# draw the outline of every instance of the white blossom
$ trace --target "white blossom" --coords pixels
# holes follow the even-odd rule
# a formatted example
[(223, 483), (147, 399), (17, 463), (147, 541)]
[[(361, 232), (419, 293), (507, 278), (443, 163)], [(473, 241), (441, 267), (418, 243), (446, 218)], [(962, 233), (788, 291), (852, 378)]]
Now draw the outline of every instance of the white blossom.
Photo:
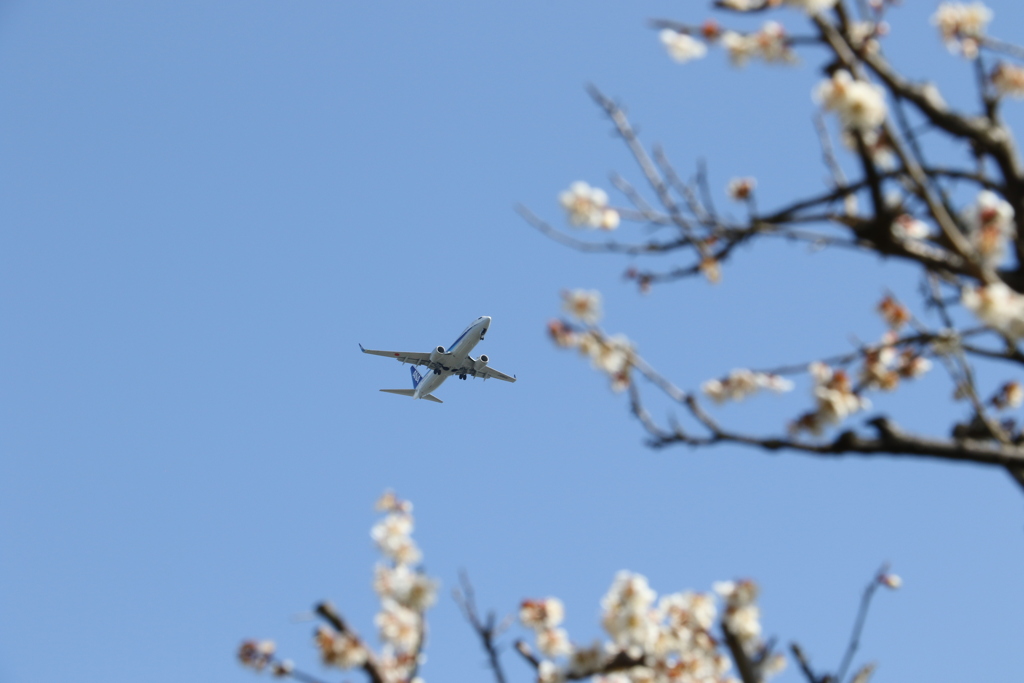
[(554, 658), (571, 654), (573, 649), (565, 630), (561, 628), (547, 628), (536, 632), (537, 646), (539, 651), (549, 658)]
[(544, 660), (540, 662), (537, 670), (539, 683), (560, 683), (565, 680), (564, 672), (559, 669), (552, 661)]
[(756, 187), (756, 179), (751, 177), (732, 178), (727, 185), (727, 193), (730, 198), (736, 201), (743, 201), (749, 199), (752, 195), (753, 191)]
[(717, 403), (722, 403), (728, 400), (735, 401), (740, 401), (762, 389), (766, 389), (776, 393), (780, 393), (791, 390), (793, 386), (791, 381), (774, 374), (756, 372), (745, 369), (735, 369), (726, 378), (708, 380), (701, 385), (702, 392)]
[(612, 586), (601, 602), (603, 613), (602, 624), (617, 645), (625, 649), (642, 652), (651, 648), (658, 636), (657, 612), (652, 608), (656, 595), (642, 575), (622, 571), (617, 574)]
[(866, 131), (876, 128), (884, 122), (887, 112), (883, 88), (876, 84), (854, 79), (847, 70), (837, 70), (832, 77), (821, 82), (814, 92), (814, 99), (827, 110), (836, 112), (845, 127), (862, 131)]
[(375, 570), (374, 588), (380, 597), (392, 599), (401, 605), (418, 612), (422, 612), (434, 604), (436, 597), (437, 585), (436, 581), (412, 569), (406, 564), (399, 564), (394, 567), (378, 564)]
[(371, 536), (383, 554), (401, 564), (416, 564), (421, 558), (421, 554), (409, 535), (413, 529), (413, 519), (410, 514), (402, 512), (392, 512), (371, 529)]
[(600, 292), (596, 290), (589, 290), (577, 289), (562, 292), (563, 304), (563, 310), (583, 322), (589, 324), (596, 324), (602, 316), (601, 302), (602, 298)]
[(900, 588), (902, 585), (902, 579), (899, 575), (891, 573), (887, 573), (880, 575), (878, 579), (881, 584), (893, 590)]
[(568, 214), (570, 224), (574, 226), (586, 226), (608, 230), (612, 230), (618, 227), (620, 220), (618, 212), (608, 207), (608, 194), (600, 188), (594, 188), (582, 181), (577, 181), (559, 195), (559, 201)]
[(757, 57), (768, 63), (792, 63), (796, 61), (796, 57), (789, 45), (785, 28), (779, 22), (769, 21), (764, 23), (758, 31), (746, 34), (742, 34), (734, 31), (725, 31), (721, 37), (721, 43), (728, 53), (731, 63), (737, 67), (743, 67), (752, 58)]
[(891, 227), (891, 232), (894, 238), (900, 241), (923, 240), (930, 237), (930, 228), (926, 223), (916, 218), (909, 214), (902, 214), (896, 218)]
[(707, 51), (706, 45), (701, 41), (696, 39), (685, 33), (666, 28), (660, 32), (659, 36), (661, 41), (665, 46), (670, 56), (677, 62), (684, 63), (693, 59), (698, 59), (704, 57)]
[(1001, 96), (1010, 96), (1016, 98), (1024, 98), (1024, 67), (1016, 65), (1000, 62), (993, 70), (991, 76), (991, 81), (997, 93)]
[(1012, 290), (1002, 282), (996, 282), (988, 285), (965, 287), (961, 295), (961, 303), (985, 324), (1001, 332), (1014, 340), (1024, 337), (1024, 297)]
[(972, 59), (977, 56), (980, 41), (984, 35), (986, 26), (991, 20), (993, 15), (990, 9), (981, 2), (963, 3), (943, 2), (938, 8), (932, 19), (932, 23), (938, 27), (943, 41), (951, 52), (963, 54), (967, 58)]
[(414, 651), (420, 639), (421, 623), (421, 616), (416, 612), (403, 606), (391, 599), (383, 599), (382, 608), (375, 618), (375, 623), (378, 627), (381, 639), (392, 645), (399, 651), (408, 652)]
[(1014, 211), (1011, 205), (994, 192), (984, 189), (978, 195), (975, 203), (963, 211), (963, 219), (968, 228), (970, 240), (986, 264), (995, 267), (1005, 258), (1007, 241), (1015, 237)]
[(541, 630), (553, 628), (559, 625), (564, 617), (564, 605), (558, 598), (550, 597), (542, 600), (524, 600), (520, 607), (519, 616), (522, 625), (535, 630)]
[(342, 634), (333, 631), (325, 626), (320, 626), (317, 631), (315, 637), (315, 643), (320, 652), (324, 664), (346, 669), (362, 666), (368, 660), (369, 653), (356, 636), (346, 633)]
[(757, 55), (769, 63), (792, 62), (796, 61), (795, 55), (788, 45), (785, 28), (779, 22), (769, 21), (764, 24), (760, 30), (750, 36), (757, 46)]
[(739, 33), (734, 31), (725, 31), (721, 38), (721, 42), (727, 51), (732, 65), (738, 67), (742, 67), (757, 53), (759, 48), (756, 40), (751, 37)]

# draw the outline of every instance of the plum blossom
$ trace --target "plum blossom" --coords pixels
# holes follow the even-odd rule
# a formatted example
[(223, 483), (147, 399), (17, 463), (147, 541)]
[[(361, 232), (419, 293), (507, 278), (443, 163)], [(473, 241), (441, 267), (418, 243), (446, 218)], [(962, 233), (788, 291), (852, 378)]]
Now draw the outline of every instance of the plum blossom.
[(961, 296), (961, 303), (985, 324), (999, 331), (1013, 340), (1018, 340), (1024, 337), (1024, 297), (1012, 290), (1003, 282), (996, 282), (988, 285), (968, 286), (963, 289)]
[(547, 657), (554, 658), (571, 654), (573, 649), (565, 630), (561, 628), (546, 628), (536, 632), (536, 637), (538, 650)]
[(357, 637), (348, 633), (339, 633), (325, 626), (320, 626), (316, 632), (314, 641), (321, 655), (322, 660), (325, 665), (348, 669), (359, 667), (363, 665), (369, 657), (369, 652)]
[(375, 618), (375, 622), (379, 630), (380, 638), (400, 652), (412, 652), (418, 645), (422, 629), (421, 618), (420, 614), (390, 599), (386, 598), (382, 600), (382, 608)]
[(902, 585), (903, 581), (899, 575), (892, 573), (884, 573), (879, 575), (878, 580), (879, 583), (893, 590), (899, 589)]
[(412, 569), (406, 564), (399, 564), (393, 567), (382, 564), (378, 564), (375, 570), (374, 585), (375, 590), (381, 598), (388, 598), (403, 606), (421, 613), (434, 604), (436, 600), (437, 582), (421, 573)]
[(731, 63), (737, 67), (743, 67), (752, 58), (759, 58), (768, 63), (792, 63), (796, 61), (796, 57), (789, 45), (788, 37), (784, 27), (776, 21), (769, 21), (764, 23), (761, 29), (755, 32), (744, 34), (733, 31), (726, 31), (722, 33), (721, 40), (723, 47), (727, 50)]
[(752, 195), (757, 183), (755, 178), (751, 177), (740, 177), (731, 179), (728, 184), (727, 191), (728, 196), (735, 201), (744, 201), (750, 198)]
[(600, 188), (594, 188), (582, 181), (577, 181), (559, 195), (559, 201), (568, 214), (570, 224), (577, 227), (585, 226), (607, 230), (612, 230), (618, 227), (620, 221), (620, 217), (617, 211), (608, 207), (608, 194)]
[(400, 564), (415, 564), (421, 559), (421, 553), (410, 536), (413, 528), (413, 520), (412, 515), (404, 512), (392, 512), (371, 529), (371, 537), (384, 555)]
[(982, 190), (978, 195), (975, 203), (967, 208), (962, 215), (964, 221), (968, 228), (968, 234), (973, 246), (987, 265), (995, 267), (1005, 258), (1007, 242), (1017, 234), (1014, 219), (1014, 211), (1011, 205), (992, 191)]
[(603, 613), (602, 624), (617, 646), (630, 651), (640, 653), (652, 648), (658, 636), (657, 612), (652, 609), (656, 594), (649, 586), (645, 577), (623, 570), (617, 574), (611, 587), (601, 602)]
[(676, 61), (682, 63), (704, 57), (707, 51), (707, 45), (685, 33), (666, 28), (661, 31), (659, 35), (661, 41), (666, 48), (670, 56)]
[[(816, 406), (815, 410), (805, 413), (790, 425), (790, 432), (796, 434), (805, 431), (815, 435), (821, 434), (826, 427), (840, 422), (853, 413), (868, 409), (871, 405), (869, 400), (861, 396), (855, 391), (847, 373), (843, 370), (835, 370), (824, 363), (814, 362), (809, 365), (808, 370), (814, 382), (813, 391)], [(872, 358), (869, 352), (865, 363), (880, 363), (887, 364), (890, 356), (882, 356), (876, 360)]]
[(981, 2), (963, 3), (943, 2), (938, 8), (931, 20), (937, 27), (943, 40), (950, 52), (962, 54), (970, 60), (977, 56), (980, 42), (984, 35), (986, 26), (991, 20), (993, 15), (991, 10)]
[(601, 302), (602, 298), (600, 292), (596, 290), (589, 290), (578, 289), (562, 292), (563, 304), (563, 310), (574, 317), (587, 324), (596, 324), (602, 316)]
[(758, 47), (756, 41), (751, 39), (746, 35), (733, 31), (725, 31), (721, 37), (721, 41), (728, 53), (730, 61), (734, 67), (743, 67), (757, 52)]
[(276, 644), (270, 640), (257, 641), (253, 640), (248, 640), (243, 642), (239, 648), (237, 655), (241, 664), (256, 671), (261, 671), (272, 663), (276, 649)]
[(759, 640), (761, 632), (760, 613), (756, 601), (759, 591), (757, 584), (749, 579), (736, 582), (731, 581), (714, 583), (713, 589), (725, 600), (723, 623), (743, 644), (753, 643)]
[(538, 668), (538, 683), (560, 683), (565, 680), (565, 673), (560, 669), (552, 661), (544, 660), (539, 663)]
[(550, 597), (542, 600), (524, 600), (520, 606), (519, 617), (520, 621), (523, 625), (536, 631), (553, 628), (559, 625), (564, 617), (564, 605), (558, 598)]
[(897, 330), (910, 321), (911, 317), (910, 313), (906, 307), (904, 306), (891, 295), (886, 295), (879, 303), (876, 309), (890, 329)]
[(924, 240), (930, 237), (930, 229), (927, 224), (909, 214), (904, 213), (897, 217), (894, 221), (891, 227), (891, 233), (896, 240), (901, 241), (915, 241)]
[(1024, 404), (1024, 388), (1019, 381), (1010, 381), (1003, 384), (993, 397), (989, 401), (994, 408), (999, 409), (1017, 408)]
[(888, 24), (884, 22), (877, 23), (868, 21), (854, 21), (849, 23), (848, 32), (851, 46), (858, 50), (862, 50), (873, 55), (881, 49), (877, 38), (886, 35), (889, 29)]
[(1009, 96), (1020, 99), (1024, 97), (1024, 67), (1003, 62), (999, 62), (994, 68), (990, 77), (991, 82), (997, 93), (1001, 96)]
[[(562, 629), (542, 626), (547, 620), (542, 600), (529, 600), (522, 603), (528, 614), (522, 620), (536, 630), (538, 650), (548, 658), (539, 661), (538, 674), (542, 680), (592, 679), (597, 683), (736, 683), (730, 672), (732, 661), (713, 632), (719, 610), (714, 594), (688, 591), (658, 596), (642, 575), (623, 570), (617, 574), (609, 590), (601, 601), (603, 625), (612, 641), (603, 643), (598, 641), (587, 647), (571, 647)], [(724, 603), (721, 623), (739, 639), (745, 650), (764, 658), (760, 671), (766, 680), (784, 667), (784, 658), (773, 656), (760, 641), (760, 614), (756, 604), (757, 586), (750, 581), (716, 583), (714, 587)], [(562, 666), (551, 660), (567, 656)], [(614, 663), (614, 672), (605, 670)]]
[(762, 389), (766, 389), (776, 393), (780, 393), (792, 390), (793, 386), (792, 382), (777, 375), (752, 371), (745, 369), (735, 369), (726, 378), (708, 380), (701, 385), (702, 392), (718, 404), (727, 401), (740, 401)]
[(832, 77), (821, 82), (814, 92), (814, 98), (824, 109), (835, 112), (839, 117), (844, 127), (863, 132), (876, 128), (884, 122), (887, 112), (883, 88), (876, 84), (854, 79), (847, 70), (837, 70)]

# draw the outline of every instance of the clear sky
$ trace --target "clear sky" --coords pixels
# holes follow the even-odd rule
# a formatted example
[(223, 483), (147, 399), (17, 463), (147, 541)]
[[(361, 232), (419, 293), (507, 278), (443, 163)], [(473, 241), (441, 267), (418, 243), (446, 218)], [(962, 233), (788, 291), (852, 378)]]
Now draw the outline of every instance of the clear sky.
[[(704, 452), (647, 450), (625, 404), (585, 362), (552, 346), (543, 333), (565, 287), (603, 290), (608, 331), (628, 333), (649, 361), (687, 388), (737, 367), (811, 360), (883, 332), (872, 308), (886, 286), (911, 299), (913, 274), (892, 264), (793, 247), (743, 250), (716, 287), (698, 280), (641, 295), (621, 278), (629, 260), (572, 253), (540, 236), (512, 212), (517, 201), (562, 225), (556, 194), (578, 178), (604, 186), (612, 169), (638, 180), (630, 160), (582, 89), (590, 81), (627, 104), (647, 141), (661, 141), (686, 175), (705, 156), (721, 203), (730, 176), (757, 175), (763, 207), (821, 188), (824, 176), (811, 123), (814, 53), (798, 68), (729, 68), (721, 52), (682, 67), (669, 60), (646, 20), (657, 16), (698, 21), (708, 14), (702, 2), (361, 3), (314, 0), (151, 0), (141, 3), (7, 0), (0, 9), (0, 682), (254, 680), (233, 658), (242, 637), (273, 637), (284, 653), (319, 674), (309, 623), (294, 617), (329, 597), (365, 635), (372, 635), (372, 502), (388, 486), (414, 501), (427, 567), (445, 585), (431, 620), (427, 681), (487, 680), (483, 656), (447, 594), (463, 567), (474, 580), (481, 604), (509, 614), (523, 597), (560, 596), (572, 639), (586, 643), (599, 634), (598, 601), (620, 568), (644, 573), (658, 592), (708, 588), (716, 580), (748, 576), (760, 581), (765, 632), (802, 643), (821, 668), (837, 666), (863, 585), (885, 559), (905, 578), (904, 590), (880, 595), (863, 640), (861, 657), (881, 662), (875, 681), (1011, 680), (1024, 670), (1024, 509), (1022, 492), (1001, 472), (964, 466), (850, 459), (832, 462), (724, 448)], [(439, 405), (378, 393), (408, 386), (408, 368), (358, 352), (358, 346), (420, 351), (449, 341), (480, 314), (494, 317), (481, 351), (519, 383), (447, 382)], [(936, 3), (915, 1), (894, 12), (888, 48), (908, 74), (936, 78), (950, 102), (972, 106), (969, 66), (945, 52), (927, 21)], [(937, 373), (879, 404), (915, 430), (940, 430), (965, 409), (950, 402), (950, 382)], [(802, 384), (790, 397), (761, 397), (718, 414), (752, 428), (777, 429), (809, 403)], [(1024, 6), (998, 0), (993, 33), (1020, 41)], [(513, 680), (528, 680), (528, 671), (511, 652), (505, 658)], [(778, 17), (799, 33), (802, 15), (784, 10)], [(1009, 119), (1022, 124), (1021, 103), (1008, 104)]]

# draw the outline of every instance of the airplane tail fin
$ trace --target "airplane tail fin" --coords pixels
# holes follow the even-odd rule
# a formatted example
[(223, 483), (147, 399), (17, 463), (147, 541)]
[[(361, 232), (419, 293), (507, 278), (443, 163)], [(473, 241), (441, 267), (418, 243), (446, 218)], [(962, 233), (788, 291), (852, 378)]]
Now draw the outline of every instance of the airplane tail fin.
[[(390, 393), (404, 396), (413, 397), (415, 392), (415, 389), (381, 389), (380, 392)], [(438, 403), (442, 403), (444, 402), (429, 394), (419, 398)]]
[(414, 390), (422, 380), (422, 375), (418, 371), (415, 366), (410, 367), (412, 379)]

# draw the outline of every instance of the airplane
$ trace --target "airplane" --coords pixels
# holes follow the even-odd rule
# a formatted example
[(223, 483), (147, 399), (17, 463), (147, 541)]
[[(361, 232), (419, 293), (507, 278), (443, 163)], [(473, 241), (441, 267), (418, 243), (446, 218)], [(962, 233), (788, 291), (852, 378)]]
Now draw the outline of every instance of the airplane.
[[(430, 353), (406, 352), (398, 352), (366, 349), (359, 343), (360, 350), (364, 353), (395, 358), (400, 362), (412, 364), (411, 370), (413, 389), (383, 389), (379, 391), (440, 403), (444, 403), (431, 394), (450, 376), (457, 376), (462, 380), (466, 380), (468, 376), (487, 378), (495, 378), (510, 382), (516, 382), (516, 376), (511, 377), (488, 366), (489, 358), (484, 354), (475, 359), (469, 355), (478, 342), (483, 340), (492, 319), (487, 316), (481, 316), (471, 323), (447, 349), (439, 345)], [(425, 366), (431, 371), (425, 378), (419, 373), (416, 366)]]

